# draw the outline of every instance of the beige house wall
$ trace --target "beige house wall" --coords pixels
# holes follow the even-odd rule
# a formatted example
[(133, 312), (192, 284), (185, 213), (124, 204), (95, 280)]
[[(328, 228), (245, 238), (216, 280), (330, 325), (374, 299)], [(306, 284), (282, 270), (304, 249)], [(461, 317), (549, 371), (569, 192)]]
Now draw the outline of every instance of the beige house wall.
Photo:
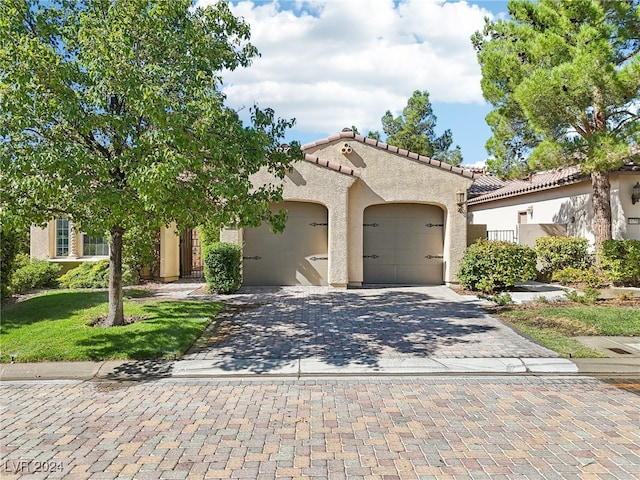
[[(526, 224), (553, 224), (566, 225), (566, 236), (585, 237), (592, 243), (594, 243), (592, 191), (591, 183), (588, 178), (579, 183), (487, 202), (469, 206), (469, 223), (474, 224), (486, 224), (488, 230), (517, 230), (519, 213), (526, 212)], [(640, 217), (640, 203), (631, 204), (631, 190), (634, 184), (640, 180), (640, 174), (632, 172), (618, 172), (611, 175), (612, 234), (614, 239), (640, 239), (640, 225), (630, 225), (628, 219)]]
[(160, 235), (160, 279), (164, 282), (171, 282), (177, 280), (180, 275), (180, 239), (175, 222), (167, 226), (161, 228)]
[[(346, 174), (305, 161), (297, 162), (282, 183), (284, 200), (322, 203), (328, 210), (329, 262), (328, 273), (329, 285), (339, 288), (361, 285), (363, 280), (363, 218), (365, 209), (372, 205), (388, 203), (418, 203), (438, 206), (444, 212), (444, 282), (457, 283), (456, 273), (466, 246), (467, 230), (466, 212), (460, 210), (456, 202), (457, 190), (467, 191), (473, 179), (393, 153), (358, 141), (339, 139), (305, 150), (306, 154), (358, 172), (359, 177)], [(226, 228), (221, 231), (221, 240), (242, 243), (242, 231)], [(264, 170), (252, 178), (254, 185), (280, 182)], [(343, 154), (346, 144), (350, 147), (347, 155)]]

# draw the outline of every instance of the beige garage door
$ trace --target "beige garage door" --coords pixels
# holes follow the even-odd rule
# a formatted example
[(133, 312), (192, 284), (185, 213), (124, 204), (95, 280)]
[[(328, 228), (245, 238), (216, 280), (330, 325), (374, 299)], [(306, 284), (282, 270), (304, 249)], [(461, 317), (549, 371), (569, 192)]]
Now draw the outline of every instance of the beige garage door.
[(249, 228), (244, 230), (243, 272), (243, 284), (248, 285), (327, 285), (328, 257), (328, 213), (326, 207), (318, 204), (299, 202), (286, 202), (272, 206), (275, 212), (284, 207), (288, 212), (288, 220), (284, 232), (280, 234), (271, 233), (268, 225), (263, 225), (258, 228)]
[(364, 283), (405, 284), (441, 284), (443, 280), (443, 248), (444, 214), (442, 209), (436, 206), (416, 204), (385, 204), (371, 206), (365, 209), (363, 227)]

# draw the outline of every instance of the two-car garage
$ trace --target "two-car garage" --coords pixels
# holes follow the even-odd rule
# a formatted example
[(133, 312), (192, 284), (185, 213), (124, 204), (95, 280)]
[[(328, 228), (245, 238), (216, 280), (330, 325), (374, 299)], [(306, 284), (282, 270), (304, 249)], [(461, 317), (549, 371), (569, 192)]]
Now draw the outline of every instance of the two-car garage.
[[(441, 284), (443, 280), (443, 247), (444, 213), (440, 207), (421, 204), (391, 203), (370, 206), (364, 210), (363, 232), (363, 282), (374, 284)], [(308, 202), (285, 202), (274, 206), (274, 210), (285, 208), (288, 212), (288, 221), (283, 234), (273, 234), (267, 224), (257, 228), (249, 228), (244, 230), (243, 277), (244, 285), (328, 285), (328, 212), (326, 206)]]

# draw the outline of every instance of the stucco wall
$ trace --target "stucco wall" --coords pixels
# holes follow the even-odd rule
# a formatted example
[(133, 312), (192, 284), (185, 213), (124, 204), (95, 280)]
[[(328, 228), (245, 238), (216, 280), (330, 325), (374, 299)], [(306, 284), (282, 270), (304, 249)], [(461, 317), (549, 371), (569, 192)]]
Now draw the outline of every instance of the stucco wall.
[(177, 280), (180, 274), (180, 239), (174, 222), (167, 227), (162, 227), (160, 233), (160, 256), (161, 260), (160, 265), (160, 277), (162, 281), (169, 282)]
[(47, 259), (51, 257), (50, 238), (50, 229), (48, 224), (44, 229), (38, 226), (32, 225), (30, 229), (30, 257), (34, 259)]
[[(590, 242), (594, 242), (593, 223), (592, 187), (589, 178), (584, 181), (576, 184), (469, 206), (469, 221), (473, 224), (486, 224), (488, 230), (517, 230), (519, 212), (527, 212), (530, 206), (532, 214), (527, 214), (527, 224), (566, 224), (568, 236), (586, 237)], [(631, 205), (631, 190), (633, 185), (640, 180), (640, 175), (628, 171), (611, 174), (612, 235), (617, 239), (635, 238), (640, 240), (640, 226), (628, 225), (628, 217), (640, 217), (640, 203)]]
[[(340, 139), (305, 150), (306, 153), (359, 172), (359, 178), (304, 161), (295, 163), (293, 168), (282, 183), (284, 187), (283, 196), (284, 201), (308, 201), (320, 203), (327, 207), (329, 214), (329, 284), (335, 287), (361, 284), (363, 279), (363, 214), (367, 206), (384, 203), (418, 203), (436, 205), (444, 211), (444, 282), (457, 283), (456, 275), (461, 257), (466, 247), (466, 216), (456, 204), (456, 190), (466, 191), (472, 183), (472, 179), (353, 140)], [(223, 229), (220, 236), (223, 241), (242, 242), (242, 233), (231, 229)], [(255, 185), (279, 182), (266, 172), (262, 171), (251, 179)], [(352, 149), (350, 155), (343, 155), (342, 150), (346, 142)]]

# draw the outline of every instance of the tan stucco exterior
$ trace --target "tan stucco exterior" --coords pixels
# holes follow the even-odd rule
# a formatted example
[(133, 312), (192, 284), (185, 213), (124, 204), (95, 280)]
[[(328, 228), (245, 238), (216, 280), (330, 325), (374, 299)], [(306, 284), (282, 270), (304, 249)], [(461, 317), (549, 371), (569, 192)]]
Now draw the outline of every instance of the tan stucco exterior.
[[(592, 199), (592, 187), (589, 177), (579, 182), (524, 194), (469, 205), (469, 222), (473, 224), (485, 224), (488, 230), (513, 230), (518, 232), (519, 215), (523, 215), (527, 224), (537, 224), (541, 225), (556, 224), (566, 226), (566, 235), (586, 238), (594, 243), (593, 221), (594, 217)], [(640, 218), (640, 203), (632, 204), (631, 197), (633, 185), (640, 181), (640, 173), (620, 171), (612, 173), (610, 179), (611, 186), (612, 232), (613, 239), (640, 239), (640, 225), (629, 219)], [(526, 241), (531, 244), (532, 238), (529, 233)], [(539, 230), (539, 236), (543, 236), (543, 231)]]
[(165, 282), (171, 282), (177, 280), (180, 274), (180, 240), (175, 223), (173, 223), (166, 227), (162, 227), (160, 233), (160, 279)]
[[(372, 205), (391, 203), (413, 203), (433, 205), (442, 209), (444, 216), (444, 234), (443, 257), (444, 264), (443, 283), (457, 283), (456, 274), (460, 260), (466, 247), (467, 231), (466, 212), (456, 204), (456, 191), (467, 191), (473, 180), (469, 172), (436, 163), (427, 163), (424, 158), (390, 147), (367, 140), (350, 132), (343, 133), (303, 147), (306, 160), (297, 162), (282, 183), (284, 200), (320, 203), (328, 208), (328, 236), (329, 254), (328, 279), (329, 285), (338, 288), (361, 285), (363, 281), (363, 217), (365, 209)], [(242, 243), (242, 231), (223, 229), (220, 240)], [(262, 171), (251, 179), (255, 185), (280, 182), (266, 172)]]

